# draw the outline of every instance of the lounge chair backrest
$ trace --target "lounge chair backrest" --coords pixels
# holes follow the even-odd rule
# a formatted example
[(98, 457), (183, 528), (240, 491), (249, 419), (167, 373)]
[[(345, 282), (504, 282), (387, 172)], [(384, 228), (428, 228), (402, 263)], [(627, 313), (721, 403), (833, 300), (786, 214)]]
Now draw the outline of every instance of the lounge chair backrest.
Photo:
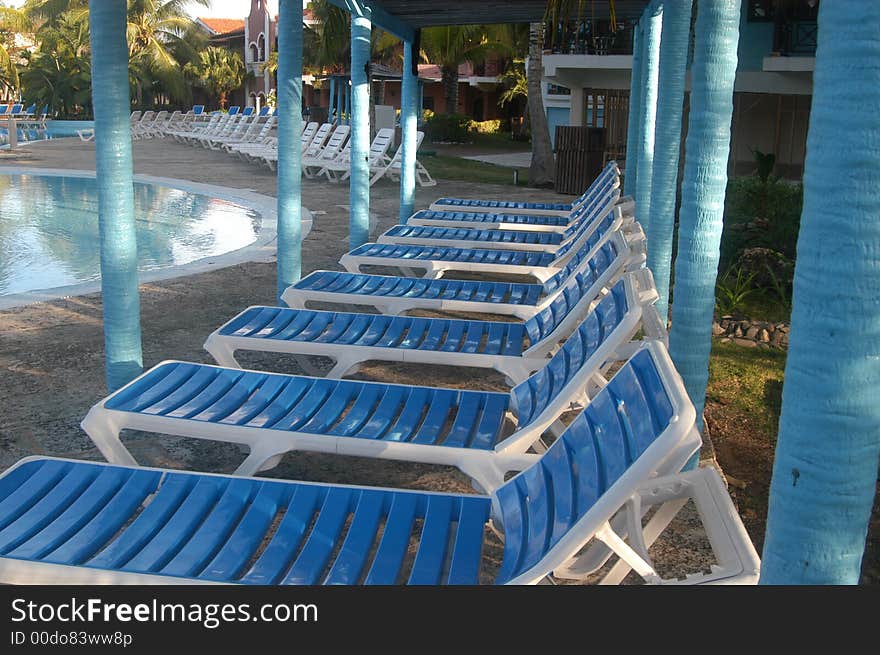
[(19, 103), (20, 104), (13, 104), (10, 110), (10, 114), (15, 115), (20, 114), (23, 106), (23, 105)]
[(131, 113), (130, 120), (133, 123), (139, 121), (142, 115), (142, 111), (140, 110), (136, 110)]
[(227, 112), (228, 116), (234, 116), (238, 114), (240, 110), (240, 106), (233, 106), (229, 107)]
[[(545, 410), (563, 393), (568, 397), (576, 397), (565, 388), (600, 346), (621, 322), (629, 309), (624, 280), (619, 280), (567, 339), (562, 347), (545, 366), (512, 389), (511, 394), (518, 419), (518, 430), (529, 425), (540, 417)], [(574, 286), (591, 287), (588, 274), (583, 281)]]
[(608, 519), (652, 472), (652, 468), (639, 465), (639, 460), (673, 423), (681, 402), (664, 385), (661, 369), (673, 370), (663, 347), (655, 343), (644, 346), (626, 363), (553, 444), (538, 462), (509, 480), (496, 491), (494, 500), (503, 525), (505, 544), (503, 562), (495, 583), (509, 582), (548, 558), (574, 555), (567, 552), (577, 540), (579, 522), (586, 521), (592, 510), (609, 514), (598, 518), (601, 523)]
[(598, 176), (594, 180), (585, 192), (572, 203), (572, 208), (577, 208), (587, 200), (589, 199), (594, 189), (605, 181), (610, 177), (619, 174), (619, 170), (615, 161), (612, 160), (608, 162)]
[(261, 117), (265, 117), (268, 116), (271, 109), (271, 108), (267, 106), (262, 106), (257, 114)]
[(49, 107), (48, 105), (44, 105), (41, 111), (41, 116), (45, 117), (48, 115), (49, 111)]
[(9, 104), (2, 104), (4, 105), (0, 105), (0, 115), (4, 115), (8, 112), (9, 108)]
[(617, 256), (613, 246), (607, 249), (598, 251), (594, 269), (586, 265), (585, 270), (575, 275), (568, 281), (563, 289), (549, 305), (534, 316), (525, 321), (524, 325), (532, 346), (547, 339), (563, 323), (593, 285), (599, 276), (595, 276), (594, 271), (604, 271), (607, 267), (602, 267), (602, 259), (609, 257), (613, 260)]
[(248, 117), (252, 116), (254, 114), (255, 108), (250, 106), (248, 106), (242, 110), (241, 114)]
[[(567, 241), (560, 246), (554, 255), (554, 263), (565, 263), (582, 248), (585, 236), (589, 233), (595, 233), (594, 226), (597, 218), (592, 208), (581, 217), (574, 227), (567, 231), (566, 235)], [(597, 198), (596, 205), (600, 208), (604, 207), (608, 215), (606, 219), (615, 215), (614, 206), (620, 196), (619, 182), (615, 182), (615, 184), (609, 193)]]
[(36, 104), (34, 103), (25, 109), (25, 113), (29, 115), (31, 115), (35, 112), (36, 108)]
[(335, 129), (327, 142), (326, 146), (320, 151), (319, 159), (324, 159), (331, 160), (337, 156), (339, 152), (343, 147), (350, 131), (350, 127), (346, 125), (340, 125)]
[(394, 138), (394, 130), (390, 128), (383, 128), (378, 131), (371, 144), (368, 159), (371, 165), (377, 165), (386, 154)]
[[(310, 122), (304, 125), (304, 129), (301, 136), (301, 148), (304, 152), (308, 149), (309, 145), (315, 137), (318, 131), (319, 125), (315, 122)], [(274, 122), (276, 117), (271, 116), (269, 120)]]
[(314, 137), (303, 152), (303, 158), (314, 158), (319, 155), (333, 127), (331, 123), (323, 123), (318, 129)]
[(203, 113), (205, 109), (205, 105), (194, 105), (191, 111), (193, 115), (199, 115)]

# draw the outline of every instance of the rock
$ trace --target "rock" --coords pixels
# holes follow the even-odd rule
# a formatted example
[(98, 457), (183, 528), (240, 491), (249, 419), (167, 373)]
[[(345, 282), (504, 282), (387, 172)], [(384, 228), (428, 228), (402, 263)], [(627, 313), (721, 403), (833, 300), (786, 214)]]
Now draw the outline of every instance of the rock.
[(713, 336), (718, 336), (725, 333), (725, 329), (720, 325), (716, 323), (713, 323), (712, 328), (712, 332)]
[(788, 325), (783, 325), (783, 327), (779, 328), (783, 333), (789, 333), (790, 331), (790, 326)]
[(758, 349), (766, 350), (771, 348), (770, 344), (761, 342), (755, 342)]
[(766, 328), (760, 330), (757, 336), (758, 340), (767, 344), (770, 340), (770, 334)]
[(745, 333), (745, 337), (751, 339), (756, 339), (759, 333), (760, 329), (758, 326), (753, 326), (748, 328)]
[(741, 346), (753, 348), (757, 346), (756, 342), (750, 339), (740, 338), (733, 339), (733, 342)]
[(728, 343), (732, 341), (733, 340), (729, 337), (725, 337), (720, 340), (720, 341), (724, 343)]
[(730, 324), (730, 320), (725, 318), (718, 323), (718, 324), (722, 329), (726, 330)]
[(735, 337), (742, 337), (743, 335), (742, 329), (741, 329), (740, 325), (737, 324), (735, 328), (733, 333)]
[(782, 337), (780, 338), (779, 343), (780, 347), (787, 348), (789, 344), (789, 338), (788, 334), (783, 333)]

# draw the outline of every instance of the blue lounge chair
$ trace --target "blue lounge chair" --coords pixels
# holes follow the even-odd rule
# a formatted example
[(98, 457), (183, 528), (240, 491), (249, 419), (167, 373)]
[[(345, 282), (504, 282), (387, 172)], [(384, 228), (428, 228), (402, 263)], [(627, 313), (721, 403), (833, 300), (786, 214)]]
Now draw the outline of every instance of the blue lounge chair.
[(373, 275), (321, 270), (313, 272), (284, 291), (281, 299), (291, 308), (306, 308), (309, 303), (328, 303), (372, 306), (381, 313), (395, 315), (414, 309), (507, 315), (526, 320), (542, 311), (552, 303), (573, 276), (588, 270), (598, 277), (608, 268), (624, 271), (636, 270), (646, 262), (645, 238), (638, 224), (631, 224), (626, 232), (616, 231), (594, 251), (593, 242), (585, 243), (560, 272), (540, 284), (445, 279), (429, 280), (406, 277)]
[(451, 211), (526, 215), (531, 214), (567, 217), (574, 211), (588, 198), (594, 185), (606, 175), (611, 174), (620, 174), (616, 162), (609, 161), (594, 181), (581, 196), (571, 203), (524, 202), (520, 201), (450, 198), (448, 197), (440, 198), (432, 203), (429, 209), (436, 211)]
[[(598, 277), (590, 270), (575, 276), (549, 306), (523, 323), (384, 315), (254, 306), (248, 308), (209, 335), (205, 347), (220, 365), (236, 367), (235, 350), (267, 351), (296, 355), (316, 355), (331, 358), (335, 363), (327, 376), (340, 377), (354, 373), (366, 360), (491, 368), (503, 373), (511, 383), (518, 383), (546, 363), (546, 358), (578, 325), (596, 304), (596, 299), (620, 272), (607, 267)], [(665, 328), (652, 306), (658, 297), (648, 270), (644, 269), (627, 275), (612, 288), (612, 298), (606, 296), (597, 309), (613, 320), (602, 329), (609, 330), (622, 321), (629, 323), (627, 341), (641, 325), (650, 338), (665, 338)], [(601, 308), (609, 303), (617, 306), (616, 311)]]
[[(449, 271), (475, 273), (482, 273), (488, 277), (502, 275), (516, 275), (531, 276), (543, 283), (565, 268), (571, 257), (597, 236), (604, 240), (624, 225), (624, 217), (620, 208), (609, 206), (609, 213), (579, 227), (578, 234), (553, 252), (522, 250), (492, 249), (491, 243), (479, 248), (444, 246), (424, 246), (372, 243), (367, 243), (340, 257), (340, 264), (351, 273), (361, 273), (364, 266), (396, 267), (409, 276), (437, 279)], [(424, 271), (420, 276), (418, 270)]]
[[(486, 490), (497, 487), (507, 470), (518, 470), (534, 456), (524, 454), (540, 439), (542, 432), (575, 402), (582, 401), (601, 380), (597, 375), (608, 362), (624, 358), (632, 348), (630, 340), (638, 325), (638, 314), (625, 304), (630, 301), (619, 288), (604, 298), (568, 338), (562, 348), (535, 373), (506, 394), (283, 375), (181, 362), (163, 362), (91, 408), (81, 425), (110, 462), (133, 465), (135, 461), (118, 438), (123, 428), (246, 444), (252, 451), (236, 472), (246, 475), (276, 465), (283, 453), (293, 450), (309, 450), (457, 466)], [(507, 436), (504, 419), (510, 411), (517, 419), (516, 430)]]
[[(685, 497), (693, 496), (719, 563), (710, 571), (686, 582), (754, 582), (759, 560), (716, 473), (708, 468), (675, 475), (700, 443), (694, 412), (662, 346), (648, 346), (631, 359), (540, 459), (487, 496), (450, 494), (237, 477), (42, 458), (23, 460), (0, 477), (0, 582), (38, 584), (139, 584), (164, 583), (313, 584), (477, 584), (480, 576), (485, 529), (489, 523), (504, 536), (504, 555), (494, 583), (523, 584), (539, 582), (551, 574), (583, 578), (585, 563), (604, 563), (605, 557), (578, 557), (612, 549), (622, 561), (611, 570), (634, 568), (647, 582), (662, 582), (651, 564), (647, 546), (672, 518)], [(654, 503), (661, 507), (642, 531), (642, 514)]]
[(421, 246), (438, 246), (451, 245), (461, 248), (489, 248), (527, 250), (554, 253), (564, 245), (576, 240), (583, 230), (597, 219), (613, 210), (619, 198), (619, 180), (611, 180), (595, 198), (577, 211), (577, 218), (562, 230), (531, 230), (507, 229), (505, 225), (484, 227), (468, 227), (471, 223), (450, 227), (440, 227), (405, 224), (393, 226), (377, 238), (377, 242)]
[(488, 229), (523, 230), (545, 232), (565, 232), (602, 198), (620, 185), (620, 176), (615, 169), (607, 169), (582, 197), (582, 201), (571, 211), (564, 215), (554, 214), (523, 214), (465, 211), (467, 210), (424, 210), (414, 213), (405, 223), (410, 226)]

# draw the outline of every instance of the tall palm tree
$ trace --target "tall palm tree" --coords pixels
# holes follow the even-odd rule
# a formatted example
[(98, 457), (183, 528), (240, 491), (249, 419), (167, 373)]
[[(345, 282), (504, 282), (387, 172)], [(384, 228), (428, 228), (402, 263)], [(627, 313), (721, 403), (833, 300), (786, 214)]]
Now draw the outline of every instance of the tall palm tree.
[(457, 113), (458, 101), (459, 66), (468, 61), (481, 58), (487, 53), (488, 41), (484, 27), (479, 25), (458, 25), (454, 26), (432, 27), (422, 29), (421, 44), (424, 60), (440, 66), (442, 83), (444, 87), (446, 109), (445, 113), (450, 114)]
[(210, 94), (219, 98), (221, 108), (225, 108), (228, 93), (241, 86), (245, 76), (245, 66), (240, 54), (221, 47), (211, 46), (200, 52), (196, 60), (186, 65), (184, 69), (185, 73), (194, 76), (196, 84), (206, 89)]
[(528, 105), (531, 133), (532, 154), (529, 171), (529, 183), (533, 186), (548, 186), (553, 183), (555, 176), (555, 165), (547, 120), (543, 103), (541, 82), (543, 73), (542, 62), (544, 23), (531, 23), (529, 31), (529, 57), (527, 71)]
[(184, 8), (192, 2), (206, 7), (210, 7), (210, 0), (145, 0), (128, 0), (127, 34), (132, 76), (139, 82), (135, 88), (140, 100), (155, 82), (169, 95), (176, 100), (188, 99), (188, 91), (180, 64), (175, 56), (184, 53), (188, 59), (195, 57), (195, 53), (183, 37), (192, 25), (192, 20)]
[(13, 89), (17, 88), (19, 84), (18, 72), (15, 60), (14, 45), (15, 36), (18, 34), (31, 32), (32, 26), (28, 17), (23, 11), (8, 7), (0, 6), (0, 89), (7, 87)]

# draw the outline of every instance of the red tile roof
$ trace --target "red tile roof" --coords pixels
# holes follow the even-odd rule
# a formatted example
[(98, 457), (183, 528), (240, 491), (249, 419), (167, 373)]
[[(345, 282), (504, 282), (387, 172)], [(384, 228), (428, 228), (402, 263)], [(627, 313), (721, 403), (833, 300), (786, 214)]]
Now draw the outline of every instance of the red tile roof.
[(216, 34), (224, 34), (226, 33), (244, 29), (245, 23), (244, 19), (218, 18), (213, 18), (199, 17), (199, 20)]

